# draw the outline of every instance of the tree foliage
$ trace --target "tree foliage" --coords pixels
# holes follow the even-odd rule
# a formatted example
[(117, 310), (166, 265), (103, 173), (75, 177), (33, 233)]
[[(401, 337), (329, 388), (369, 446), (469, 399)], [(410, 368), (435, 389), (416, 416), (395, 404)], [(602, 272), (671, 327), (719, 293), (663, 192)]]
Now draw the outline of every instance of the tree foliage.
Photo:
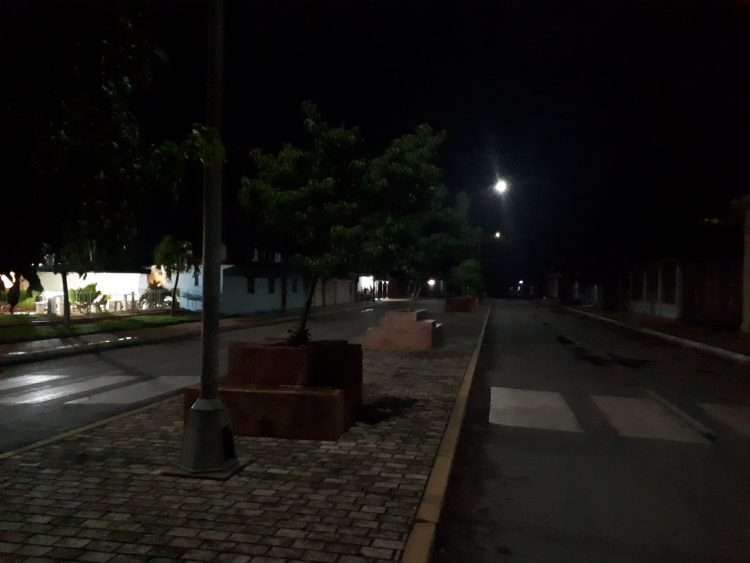
[(179, 279), (181, 272), (187, 272), (191, 267), (195, 265), (195, 258), (193, 252), (191, 242), (178, 240), (173, 235), (166, 235), (159, 243), (154, 251), (154, 261), (156, 265), (162, 266), (165, 270), (168, 278), (174, 277), (173, 285), (171, 295), (171, 311), (172, 315), (176, 314), (178, 303), (177, 296)]
[(456, 295), (469, 295), (478, 296), (482, 294), (484, 287), (481, 265), (478, 259), (474, 258), (470, 258), (463, 261), (459, 264), (451, 269), (448, 281), (449, 292)]
[(367, 166), (363, 143), (358, 128), (332, 127), (325, 122), (316, 106), (306, 102), (302, 108), (308, 142), (303, 148), (287, 144), (274, 154), (259, 150), (251, 153), (258, 173), (252, 178), (243, 178), (240, 196), (240, 201), (248, 219), (258, 230), (260, 240), (301, 265), (308, 281), (308, 297), (300, 325), (291, 339), (296, 342), (307, 341), (306, 323), (312, 297), (317, 280), (335, 276), (347, 275), (354, 269), (364, 232), (361, 225), (363, 210), (363, 179)]
[(475, 245), (476, 234), (468, 223), (466, 197), (459, 195), (453, 203), (442, 183), (442, 174), (437, 162), (439, 149), (445, 139), (445, 132), (436, 132), (428, 125), (420, 125), (415, 132), (393, 140), (382, 155), (374, 159), (366, 177), (369, 215), (365, 218), (367, 233), (361, 254), (363, 269), (370, 269), (381, 275), (396, 274), (415, 280), (414, 288), (419, 288), (425, 279), (432, 276), (443, 277), (456, 264), (468, 256)]

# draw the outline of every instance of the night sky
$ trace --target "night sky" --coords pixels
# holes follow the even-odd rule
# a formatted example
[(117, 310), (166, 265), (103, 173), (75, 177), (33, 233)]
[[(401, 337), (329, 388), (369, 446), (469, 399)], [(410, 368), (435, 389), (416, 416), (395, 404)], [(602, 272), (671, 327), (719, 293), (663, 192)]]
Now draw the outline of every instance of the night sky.
[[(425, 122), (449, 132), (442, 159), (449, 188), (473, 194), (475, 219), (489, 232), (504, 231), (503, 245), (485, 247), (484, 256), (492, 281), (532, 275), (562, 264), (597, 261), (660, 248), (675, 229), (707, 215), (726, 214), (731, 198), (750, 192), (750, 5), (742, 2), (672, 2), (390, 1), (227, 1), (225, 137), (231, 161), (227, 176), (227, 239), (239, 230), (232, 199), (239, 175), (245, 171), (247, 150), (258, 145), (269, 149), (301, 137), (300, 101), (315, 100), (330, 121), (360, 126), (373, 153), (389, 139)], [(5, 94), (28, 105), (47, 82), (66, 79), (55, 71), (54, 58), (77, 38), (101, 36), (112, 13), (125, 13), (168, 54), (168, 62), (157, 70), (155, 86), (139, 107), (145, 131), (155, 138), (180, 136), (204, 116), (205, 64), (205, 6), (197, 0), (106, 3), (74, 1), (4, 0), (2, 64), (14, 85)], [(512, 191), (501, 201), (488, 192), (498, 174), (510, 180)]]

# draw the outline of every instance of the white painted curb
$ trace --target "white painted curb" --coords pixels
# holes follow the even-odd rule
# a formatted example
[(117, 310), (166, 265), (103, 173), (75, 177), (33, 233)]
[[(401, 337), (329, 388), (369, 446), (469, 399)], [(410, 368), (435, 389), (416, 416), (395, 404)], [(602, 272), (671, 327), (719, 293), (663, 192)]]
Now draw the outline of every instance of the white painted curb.
[(691, 348), (725, 359), (744, 364), (750, 364), (750, 356), (707, 344), (701, 342), (672, 335), (651, 329), (639, 328), (605, 316), (599, 315), (571, 307), (563, 306), (565, 310), (600, 321), (609, 323), (638, 333), (644, 334)]

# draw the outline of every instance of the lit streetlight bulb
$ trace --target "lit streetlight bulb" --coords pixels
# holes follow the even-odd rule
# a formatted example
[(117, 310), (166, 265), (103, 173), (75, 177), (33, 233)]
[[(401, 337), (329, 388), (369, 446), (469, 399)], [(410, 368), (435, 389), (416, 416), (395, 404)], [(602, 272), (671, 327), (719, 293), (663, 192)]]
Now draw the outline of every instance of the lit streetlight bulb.
[(494, 187), (495, 192), (499, 194), (501, 194), (505, 193), (508, 189), (508, 182), (502, 179), (498, 179)]
[(494, 238), (497, 239), (501, 239), (502, 237), (502, 235), (500, 231), (496, 231), (494, 234)]

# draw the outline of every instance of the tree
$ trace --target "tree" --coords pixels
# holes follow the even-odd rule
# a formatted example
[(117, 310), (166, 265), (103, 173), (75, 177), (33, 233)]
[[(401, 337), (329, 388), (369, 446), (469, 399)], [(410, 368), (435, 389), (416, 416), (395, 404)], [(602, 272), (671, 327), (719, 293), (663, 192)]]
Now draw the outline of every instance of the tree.
[(307, 294), (304, 308), (297, 328), (290, 333), (289, 343), (299, 345), (309, 341), (307, 322), (316, 286), (319, 280), (350, 273), (356, 263), (364, 233), (361, 224), (363, 179), (367, 164), (362, 140), (358, 128), (332, 127), (323, 120), (316, 106), (306, 101), (302, 106), (305, 129), (310, 142), (303, 148), (286, 144), (276, 154), (257, 150), (252, 153), (257, 172), (254, 178), (242, 178), (240, 201), (248, 220), (256, 224), (262, 241), (301, 264), (307, 281)]
[(12, 281), (13, 282), (11, 286), (7, 292), (7, 302), (9, 306), (9, 310), (11, 315), (13, 315), (20, 299), (20, 293), (21, 274), (17, 275), (14, 275)]
[(436, 132), (428, 125), (420, 125), (415, 132), (393, 140), (380, 157), (374, 158), (366, 176), (369, 214), (366, 218), (367, 237), (363, 246), (362, 258), (365, 269), (372, 269), (380, 275), (394, 274), (404, 276), (413, 281), (411, 307), (415, 302), (427, 277), (445, 277), (452, 267), (469, 255), (476, 235), (468, 224), (466, 196), (458, 195), (455, 202), (451, 202), (447, 190), (441, 185), (442, 173), (436, 162), (439, 149), (445, 138), (445, 132)]
[(87, 272), (91, 270), (93, 265), (93, 242), (81, 230), (73, 230), (68, 226), (57, 248), (47, 248), (52, 251), (47, 256), (48, 263), (51, 263), (54, 273), (61, 275), (63, 292), (63, 322), (66, 329), (70, 328), (71, 315), (70, 294), (67, 275), (72, 272), (77, 273), (85, 278)]
[(479, 296), (482, 292), (484, 287), (480, 261), (474, 258), (470, 258), (463, 261), (452, 269), (449, 276), (448, 283), (450, 292), (460, 295), (468, 295)]
[(155, 264), (164, 267), (168, 278), (171, 279), (173, 272), (175, 276), (172, 289), (171, 315), (175, 316), (177, 309), (177, 294), (180, 272), (187, 272), (194, 263), (194, 258), (191, 242), (177, 240), (171, 235), (167, 235), (160, 242), (154, 250), (154, 260)]
[(153, 47), (128, 20), (122, 20), (107, 28), (107, 37), (79, 47), (70, 62), (72, 80), (59, 93), (60, 102), (50, 121), (48, 135), (42, 135), (35, 152), (34, 162), (39, 190), (45, 193), (46, 215), (40, 236), (55, 271), (63, 276), (65, 325), (69, 324), (70, 310), (67, 287), (67, 274), (72, 271), (83, 273), (94, 267), (101, 269), (131, 267), (145, 257), (135, 255), (135, 247), (143, 245), (144, 227), (153, 211), (155, 200), (174, 197), (191, 160), (200, 161), (208, 151), (217, 150), (214, 133), (206, 127), (194, 126), (186, 140), (180, 143), (169, 141), (154, 143), (146, 141), (134, 111), (137, 99), (148, 92), (155, 65), (164, 59), (163, 53)]

